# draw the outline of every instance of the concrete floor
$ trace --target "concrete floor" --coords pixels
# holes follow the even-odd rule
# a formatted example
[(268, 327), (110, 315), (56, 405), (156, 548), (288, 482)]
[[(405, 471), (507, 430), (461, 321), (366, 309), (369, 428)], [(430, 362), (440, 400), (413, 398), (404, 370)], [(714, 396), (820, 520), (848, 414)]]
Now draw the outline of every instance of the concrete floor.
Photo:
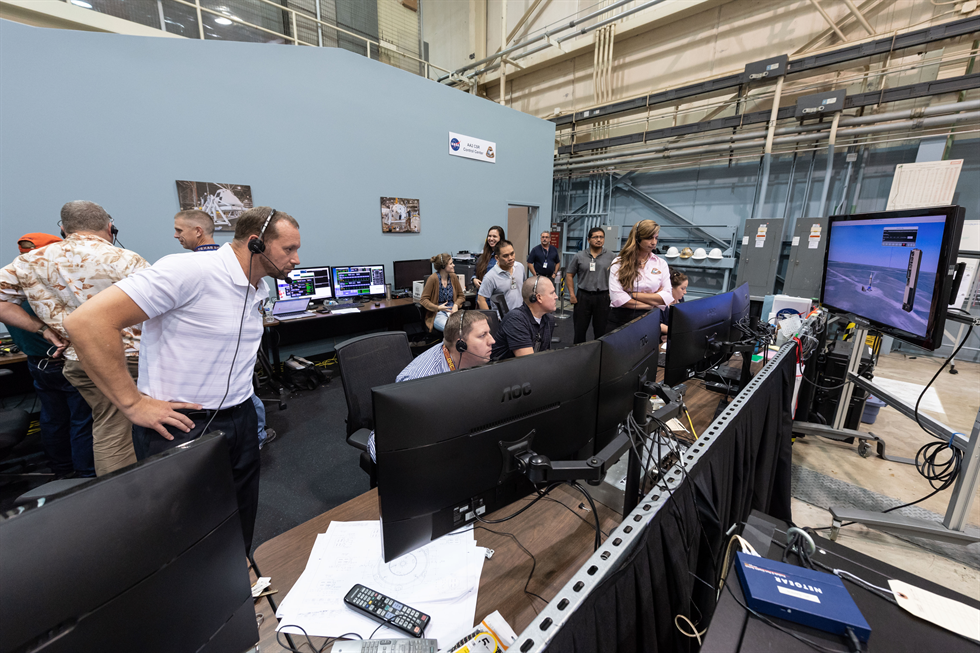
[[(905, 502), (916, 500), (932, 491), (928, 481), (919, 475), (914, 466), (893, 463), (874, 456), (863, 458), (858, 455), (856, 446), (815, 437), (805, 437), (794, 444), (793, 463), (821, 473)], [(909, 542), (855, 523), (841, 530), (840, 543), (980, 600), (980, 570), (925, 550)], [(959, 432), (970, 434), (980, 406), (980, 364), (957, 363), (958, 374), (952, 375), (945, 369), (933, 384), (942, 410), (920, 410)], [(915, 423), (887, 405), (879, 413), (874, 425), (861, 424), (859, 430), (873, 433), (887, 441), (887, 455), (913, 458), (920, 447), (934, 438), (921, 431)], [(925, 386), (944, 361), (927, 357), (910, 358), (900, 352), (880, 357), (874, 377)], [(830, 511), (793, 499), (794, 522), (816, 528), (830, 526)], [(947, 490), (919, 504), (923, 508), (944, 515), (952, 492)], [(968, 521), (971, 525), (980, 525), (980, 502), (974, 495)]]

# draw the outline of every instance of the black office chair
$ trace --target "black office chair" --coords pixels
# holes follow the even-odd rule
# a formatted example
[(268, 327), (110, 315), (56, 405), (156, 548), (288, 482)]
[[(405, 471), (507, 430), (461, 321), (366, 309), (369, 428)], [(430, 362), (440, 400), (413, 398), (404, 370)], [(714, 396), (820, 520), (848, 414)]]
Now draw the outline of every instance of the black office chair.
[(504, 296), (499, 294), (493, 296), (491, 300), (497, 311), (500, 321), (502, 321), (504, 317), (509, 311), (509, 307)]
[(481, 310), (477, 311), (485, 315), (486, 315), (490, 326), (491, 335), (496, 339), (498, 334), (500, 323), (500, 318), (496, 310)]
[(360, 465), (371, 477), (371, 488), (376, 485), (375, 466), (367, 451), (368, 440), (373, 426), (373, 403), (371, 391), (374, 387), (394, 383), (398, 375), (413, 359), (407, 336), (404, 332), (381, 332), (353, 338), (335, 347), (348, 410), (347, 425), (347, 443), (361, 450)]

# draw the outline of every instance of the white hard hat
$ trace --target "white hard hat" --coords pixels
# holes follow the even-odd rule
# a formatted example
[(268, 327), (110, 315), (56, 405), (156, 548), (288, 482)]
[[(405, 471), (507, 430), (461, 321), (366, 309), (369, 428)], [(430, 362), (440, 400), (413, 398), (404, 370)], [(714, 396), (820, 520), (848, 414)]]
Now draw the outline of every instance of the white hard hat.
[(708, 253), (707, 258), (711, 259), (718, 260), (722, 259), (723, 257), (722, 251), (718, 248), (714, 248)]
[(703, 248), (697, 248), (693, 254), (692, 259), (695, 260), (702, 260), (706, 258), (707, 254)]
[(665, 258), (676, 258), (679, 254), (679, 250), (675, 247), (671, 246), (665, 254)]

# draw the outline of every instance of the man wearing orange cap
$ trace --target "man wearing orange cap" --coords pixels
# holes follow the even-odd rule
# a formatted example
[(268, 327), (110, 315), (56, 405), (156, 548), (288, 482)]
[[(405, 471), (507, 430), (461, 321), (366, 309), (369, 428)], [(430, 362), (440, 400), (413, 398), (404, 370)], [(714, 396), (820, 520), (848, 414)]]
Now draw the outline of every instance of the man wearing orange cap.
[[(7, 329), (15, 343), (27, 357), (28, 370), (34, 382), (35, 391), (40, 403), (40, 421), (41, 441), (49, 462), (49, 466), (57, 478), (74, 477), (90, 477), (95, 475), (94, 464), (91, 408), (75, 387), (63, 376), (64, 356), (48, 357), (54, 346), (41, 335), (7, 324)], [(18, 239), (18, 246), (22, 255), (61, 240), (57, 236), (40, 233), (29, 233)], [(23, 302), (22, 307), (29, 317), (36, 318), (29, 302)]]

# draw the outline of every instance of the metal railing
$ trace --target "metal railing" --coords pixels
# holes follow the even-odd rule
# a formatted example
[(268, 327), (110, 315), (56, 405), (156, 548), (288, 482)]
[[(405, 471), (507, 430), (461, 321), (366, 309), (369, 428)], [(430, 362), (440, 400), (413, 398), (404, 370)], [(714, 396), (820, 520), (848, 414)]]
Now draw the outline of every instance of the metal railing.
[[(367, 57), (382, 61), (382, 50), (416, 63), (421, 76), (431, 80), (430, 74), (432, 69), (444, 73), (450, 73), (447, 69), (435, 65), (399, 48), (395, 44), (370, 38), (321, 19), (305, 10), (293, 8), (270, 0), (250, 0), (250, 3), (261, 3), (289, 16), (282, 23), (289, 26), (288, 33), (278, 31), (240, 18), (233, 13), (235, 6), (234, 0), (229, 0), (226, 11), (222, 11), (201, 5), (201, 0), (166, 0), (195, 10), (197, 22), (197, 39), (206, 40), (204, 18), (205, 14), (254, 30), (267, 34), (288, 44), (316, 47), (334, 47), (323, 44), (322, 29), (334, 30), (338, 44), (341, 35), (362, 43)], [(316, 44), (299, 37), (298, 24), (301, 20), (305, 26), (313, 25), (312, 29), (316, 30), (321, 36)], [(162, 31), (167, 31), (163, 8), (160, 7), (160, 25)], [(372, 58), (372, 48), (376, 51), (376, 56)], [(74, 4), (70, 0), (63, 0), (67, 3)], [(95, 11), (100, 11), (95, 7), (91, 8)]]

